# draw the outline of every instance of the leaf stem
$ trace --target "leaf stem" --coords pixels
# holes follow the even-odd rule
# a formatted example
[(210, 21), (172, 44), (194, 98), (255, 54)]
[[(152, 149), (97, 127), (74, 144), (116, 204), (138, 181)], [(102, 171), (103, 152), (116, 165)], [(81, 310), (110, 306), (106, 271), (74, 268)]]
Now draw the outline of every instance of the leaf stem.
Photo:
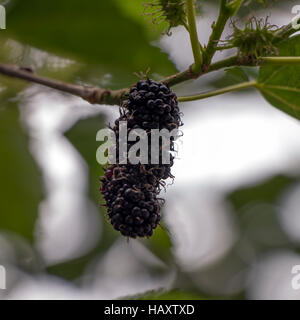
[(190, 101), (199, 100), (215, 96), (230, 92), (236, 91), (251, 87), (256, 87), (257, 85), (257, 81), (248, 81), (250, 82), (245, 82), (230, 86), (213, 91), (203, 93), (196, 95), (188, 96), (178, 97), (178, 101), (181, 102), (185, 102)]
[(294, 57), (290, 57), (286, 56), (288, 57), (261, 57), (260, 60), (261, 60), (265, 63), (270, 64), (300, 64), (300, 56)]
[(194, 63), (191, 69), (192, 72), (197, 74), (197, 73), (201, 72), (202, 65), (203, 61), (202, 53), (198, 38), (196, 24), (195, 13), (194, 0), (186, 0), (186, 9), (188, 24), (188, 29), (189, 31), (191, 44), (194, 58)]
[(226, 0), (221, 0), (219, 15), (216, 23), (213, 24), (212, 27), (213, 30), (209, 39), (209, 41), (205, 52), (204, 59), (205, 64), (208, 65), (210, 64), (213, 57), (217, 49), (219, 40), (220, 40), (226, 24), (231, 15), (231, 13), (226, 6), (227, 2)]

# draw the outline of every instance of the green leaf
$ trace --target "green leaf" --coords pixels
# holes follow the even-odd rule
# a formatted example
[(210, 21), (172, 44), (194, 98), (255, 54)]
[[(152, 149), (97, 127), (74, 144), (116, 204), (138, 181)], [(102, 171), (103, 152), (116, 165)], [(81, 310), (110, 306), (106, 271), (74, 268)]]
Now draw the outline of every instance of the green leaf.
[(145, 5), (148, 1), (134, 0), (127, 1), (121, 0), (113, 0), (120, 8), (124, 14), (128, 16), (132, 19), (136, 21), (144, 27), (147, 34), (150, 39), (153, 40), (157, 39), (168, 27), (168, 23), (164, 21), (153, 25), (152, 19), (153, 17), (146, 11)]
[(222, 88), (240, 83), (246, 82), (250, 80), (250, 78), (255, 78), (258, 76), (257, 75), (252, 67), (237, 66), (239, 67), (233, 67), (218, 71), (219, 77), (215, 79), (209, 80), (208, 80), (207, 84), (208, 84), (215, 88)]
[(249, 81), (249, 78), (247, 74), (243, 68), (241, 67), (234, 67), (226, 69), (225, 70), (228, 76), (230, 76), (234, 79), (239, 82)]
[[(151, 72), (162, 75), (174, 73), (175, 69), (166, 54), (162, 53), (160, 49), (151, 45), (150, 41), (154, 39), (154, 35), (149, 36), (149, 31), (146, 24), (128, 13), (125, 4), (119, 5), (118, 1), (92, 0), (85, 2), (81, 0), (26, 0), (16, 0), (9, 8), (7, 15), (8, 25), (5, 34), (19, 41), (49, 52), (53, 54), (76, 60), (83, 63), (88, 72), (92, 73), (95, 83), (108, 74), (114, 87), (126, 86), (135, 81), (134, 72), (145, 71), (150, 67)], [(135, 1), (131, 6), (142, 6), (141, 2)]]
[(38, 213), (38, 206), (42, 196), (42, 184), (40, 174), (28, 150), (28, 140), (19, 122), (19, 114), (17, 106), (13, 103), (3, 106), (3, 101), (0, 111), (0, 141), (1, 149), (0, 172), (0, 179), (1, 183), (0, 188), (1, 199), (0, 204), (0, 230), (13, 232), (26, 238), (32, 242), (35, 223)]
[[(300, 119), (300, 65), (266, 65), (261, 66), (259, 73), (258, 82), (259, 86), (257, 86), (267, 101), (277, 108), (295, 118)], [(279, 46), (280, 56), (300, 56), (300, 34), (285, 41)]]

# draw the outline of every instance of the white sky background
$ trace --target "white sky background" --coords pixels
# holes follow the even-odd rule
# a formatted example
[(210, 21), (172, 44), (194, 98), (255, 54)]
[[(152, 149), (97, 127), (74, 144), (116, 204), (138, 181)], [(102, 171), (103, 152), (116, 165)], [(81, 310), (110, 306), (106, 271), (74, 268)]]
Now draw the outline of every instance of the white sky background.
[[(231, 213), (231, 208), (221, 199), (223, 194), (241, 185), (252, 184), (278, 173), (293, 174), (299, 168), (300, 158), (300, 123), (272, 107), (257, 93), (243, 95), (229, 94), (194, 102), (185, 103), (180, 105), (184, 115), (182, 146), (173, 170), (176, 177), (175, 182), (163, 196), (166, 197), (166, 220), (174, 238), (174, 252), (179, 264), (188, 271), (205, 267), (223, 256), (234, 243), (237, 233)], [(87, 165), (75, 149), (61, 134), (79, 118), (98, 112), (104, 113), (112, 119), (117, 118), (117, 107), (114, 113), (109, 113), (113, 108), (105, 106), (88, 107), (84, 102), (78, 99), (63, 99), (60, 94), (46, 92), (32, 95), (38, 87), (33, 86), (27, 93), (27, 101), (23, 109), (23, 116), (32, 134), (32, 150), (44, 173), (48, 195), (41, 205), (39, 222), (37, 226), (37, 246), (49, 265), (82, 255), (93, 247), (101, 235), (101, 222), (97, 217), (98, 213), (94, 204), (90, 203), (87, 197)], [(124, 294), (124, 288), (131, 286), (131, 293), (139, 292), (145, 289), (154, 288), (159, 285), (144, 271), (145, 282), (139, 277), (138, 283), (125, 281), (133, 278), (136, 271), (130, 264), (124, 271), (118, 263), (119, 254), (128, 248), (128, 256), (132, 255), (132, 245), (123, 247), (125, 241), (119, 241), (96, 265), (102, 266), (101, 271), (96, 267), (92, 270), (100, 275), (104, 265), (108, 272), (92, 287), (87, 286), (84, 292), (79, 293), (68, 284), (45, 277), (33, 280), (27, 277), (11, 294), (10, 298), (54, 298), (57, 293), (57, 298), (96, 297), (104, 298), (108, 288), (114, 286), (114, 292), (108, 293), (106, 297), (114, 298)], [(276, 295), (282, 288), (286, 288), (289, 277), (289, 264), (300, 263), (300, 258), (287, 252), (276, 255), (276, 270), (270, 267), (270, 258), (265, 258), (251, 273), (252, 284), (249, 288), (249, 298), (299, 298), (299, 294), (287, 289), (280, 295)], [(172, 37), (164, 37), (158, 45), (165, 51), (170, 53), (170, 58), (180, 70), (186, 69), (193, 59), (188, 37), (186, 31), (179, 27), (173, 31)], [(295, 234), (300, 234), (300, 214), (295, 208), (299, 207), (299, 197), (292, 197), (292, 205), (288, 195), (284, 200), (283, 211), (281, 217), (287, 233), (295, 239)], [(206, 43), (210, 25), (214, 17), (210, 14), (201, 17), (198, 23), (200, 41)], [(209, 89), (205, 86), (206, 79), (213, 78), (216, 74), (211, 74), (194, 82), (188, 89), (193, 93)], [(293, 16), (289, 12), (280, 12), (277, 16), (273, 11), (271, 22), (279, 25), (288, 23)], [(273, 279), (281, 278), (275, 291), (270, 289)], [(121, 274), (119, 291), (114, 279), (117, 274)], [(26, 114), (24, 110), (29, 107), (34, 108), (34, 112)], [(164, 281), (170, 283), (170, 274)], [(70, 120), (70, 114), (75, 115)]]

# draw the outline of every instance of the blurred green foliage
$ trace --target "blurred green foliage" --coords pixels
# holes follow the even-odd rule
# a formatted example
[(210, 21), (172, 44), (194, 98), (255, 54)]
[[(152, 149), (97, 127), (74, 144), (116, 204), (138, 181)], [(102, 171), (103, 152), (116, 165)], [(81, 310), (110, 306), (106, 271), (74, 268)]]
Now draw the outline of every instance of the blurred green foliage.
[(19, 41), (61, 56), (70, 59), (74, 59), (82, 64), (83, 68), (95, 75), (98, 80), (108, 74), (111, 78), (110, 87), (117, 87), (127, 86), (137, 79), (132, 73), (143, 71), (150, 67), (152, 73), (163, 75), (174, 73), (175, 70), (167, 55), (161, 52), (159, 48), (152, 46), (149, 41), (154, 40), (160, 34), (156, 31), (150, 33), (147, 25), (139, 18), (134, 18), (132, 14), (128, 14), (133, 8), (139, 15), (141, 3), (129, 1), (123, 2), (121, 6), (117, 1), (95, 0), (87, 2), (79, 0), (47, 0), (43, 1), (37, 0), (30, 0), (24, 1), (16, 0), (9, 9), (7, 18), (9, 22), (6, 34)]
[(289, 248), (293, 247), (293, 245), (288, 237), (282, 229), (278, 215), (278, 208), (281, 198), (285, 191), (298, 182), (299, 178), (295, 177), (275, 176), (254, 186), (246, 187), (236, 190), (227, 198), (234, 207), (234, 211), (239, 225), (241, 239), (249, 244), (257, 253), (275, 248), (284, 247)]
[[(1, 51), (0, 56), (1, 62), (31, 65), (38, 68), (38, 73), (62, 80), (116, 88), (130, 85), (137, 79), (133, 74), (151, 67), (152, 77), (171, 74), (176, 71), (168, 56), (150, 43), (157, 39), (165, 27), (164, 25), (154, 26), (143, 15), (143, 8), (140, 0), (93, 0), (86, 2), (79, 0), (14, 0), (8, 8), (7, 30), (0, 32)], [(298, 246), (289, 239), (280, 226), (277, 209), (279, 198), (291, 185), (298, 183), (299, 179), (279, 176), (249, 187), (240, 187), (225, 198), (232, 206), (239, 234), (235, 245), (224, 257), (203, 270), (184, 274), (184, 290), (148, 292), (136, 299), (203, 299), (209, 297), (211, 293), (203, 292), (196, 280), (201, 277), (225, 287), (228, 279), (248, 268), (258, 255), (266, 251), (277, 248), (287, 248), (300, 251)], [(25, 130), (20, 123), (20, 115), (15, 98), (24, 88), (26, 83), (19, 80), (0, 77), (0, 143), (1, 149), (0, 172), (1, 188), (0, 215), (0, 232), (14, 245), (21, 247), (19, 240), (25, 238), (20, 260), (35, 256), (27, 242), (34, 243), (34, 230), (37, 217), (39, 204), (43, 197), (43, 187), (39, 171), (30, 153), (28, 138)], [(99, 179), (103, 174), (103, 169), (96, 161), (96, 150), (99, 144), (96, 140), (97, 131), (107, 125), (105, 119), (100, 115), (79, 122), (65, 134), (89, 166), (89, 196), (99, 208), (99, 214), (103, 219), (103, 229), (101, 238), (95, 247), (83, 256), (48, 267), (47, 272), (66, 279), (75, 280), (82, 276), (88, 265), (95, 259), (102, 256), (120, 236), (105, 219), (105, 209), (99, 205), (102, 201), (99, 191)], [(175, 264), (172, 249), (172, 238), (163, 223), (149, 240), (138, 240), (166, 264), (171, 268)], [(282, 85), (299, 88), (299, 67), (290, 66), (282, 68), (274, 77), (276, 67), (265, 66), (260, 69), (259, 81), (268, 85)], [(286, 104), (264, 91), (265, 97), (275, 106), (293, 116), (300, 114), (288, 105), (299, 106), (299, 92), (278, 93), (281, 99), (288, 100)], [(244, 68), (232, 68), (225, 71), (225, 75), (219, 82), (214, 82), (214, 86), (222, 86), (244, 81), (255, 75), (255, 71)], [(281, 55), (299, 55), (299, 36), (285, 43), (281, 48)], [(248, 15), (250, 10), (262, 8), (261, 1), (244, 1), (250, 5), (241, 10), (241, 15)], [(58, 67), (48, 58), (57, 56), (75, 60), (72, 63)], [(37, 54), (46, 53), (47, 57), (41, 64), (41, 57), (35, 58)], [(40, 50), (32, 54), (32, 46)], [(244, 298), (242, 288), (239, 297)], [(277, 0), (276, 5), (285, 5)]]
[(1, 196), (0, 207), (0, 231), (10, 231), (22, 236), (32, 242), (33, 240), (33, 233), (38, 212), (38, 208), (39, 204), (42, 199), (42, 184), (39, 170), (33, 160), (28, 147), (28, 140), (19, 121), (19, 114), (18, 109), (15, 103), (11, 102), (4, 105), (3, 102), (0, 109), (0, 144), (1, 148), (0, 177), (0, 192)]

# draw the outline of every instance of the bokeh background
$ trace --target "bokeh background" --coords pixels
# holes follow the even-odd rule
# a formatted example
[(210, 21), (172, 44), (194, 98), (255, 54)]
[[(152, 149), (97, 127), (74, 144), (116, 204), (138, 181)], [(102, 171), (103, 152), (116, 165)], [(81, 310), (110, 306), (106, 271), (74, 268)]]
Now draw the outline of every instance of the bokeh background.
[[(300, 299), (300, 291), (292, 288), (292, 267), (300, 262), (300, 126), (299, 121), (274, 108), (258, 93), (252, 90), (229, 94), (204, 100), (179, 104), (184, 116), (183, 136), (178, 142), (178, 155), (173, 171), (176, 179), (161, 196), (166, 199), (162, 224), (150, 240), (128, 240), (120, 236), (105, 219), (105, 211), (99, 189), (99, 178), (104, 171), (96, 161), (96, 132), (118, 117), (118, 106), (96, 105), (92, 106), (80, 99), (37, 85), (0, 76), (0, 265), (5, 266), (7, 273), (7, 290), (0, 290), (0, 299), (115, 299), (124, 297), (138, 299)], [(150, 67), (150, 76), (156, 80), (187, 68), (193, 60), (188, 34), (183, 27), (172, 28), (172, 36), (162, 35), (165, 25), (152, 25), (150, 17), (143, 15), (142, 0), (71, 0), (11, 0), (0, 2), (7, 7), (7, 30), (0, 30), (0, 62), (32, 67), (38, 74), (78, 84), (115, 88), (127, 87), (138, 79), (134, 73), (144, 72)], [(254, 67), (237, 70), (216, 72), (173, 88), (178, 95), (195, 93), (240, 82), (245, 74), (254, 78), (257, 72)], [(298, 1), (266, 1), (267, 8), (259, 1), (252, 1), (241, 11), (240, 22), (253, 14), (261, 17), (270, 16), (270, 21), (278, 26), (289, 23), (294, 16), (290, 11)], [(200, 41), (207, 44), (211, 22), (217, 18), (217, 1), (203, 1), (199, 5), (198, 28)], [(232, 51), (217, 53), (215, 60), (231, 55)], [(232, 32), (228, 24), (223, 39)]]

